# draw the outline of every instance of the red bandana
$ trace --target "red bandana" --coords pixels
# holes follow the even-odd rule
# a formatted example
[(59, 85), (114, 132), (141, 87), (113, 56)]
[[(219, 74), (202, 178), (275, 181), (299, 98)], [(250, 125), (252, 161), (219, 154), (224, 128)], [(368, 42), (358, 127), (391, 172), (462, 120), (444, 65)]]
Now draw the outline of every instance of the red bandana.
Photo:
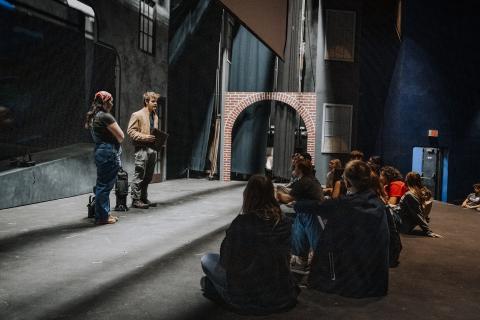
[(100, 91), (95, 94), (95, 99), (99, 98), (101, 99), (104, 104), (112, 99), (112, 96), (109, 92), (105, 91)]

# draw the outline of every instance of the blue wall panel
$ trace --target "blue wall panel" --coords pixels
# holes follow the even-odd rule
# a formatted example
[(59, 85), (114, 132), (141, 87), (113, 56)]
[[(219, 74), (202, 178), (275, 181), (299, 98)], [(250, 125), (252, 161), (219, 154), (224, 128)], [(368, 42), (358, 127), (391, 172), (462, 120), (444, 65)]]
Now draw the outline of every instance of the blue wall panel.
[(472, 184), (480, 180), (480, 172), (477, 168), (480, 161), (480, 62), (479, 54), (478, 33), (480, 29), (480, 20), (474, 17), (473, 5), (460, 2), (434, 1), (407, 1), (405, 8), (405, 29), (384, 109), (382, 140), (378, 152), (383, 155), (386, 162), (392, 164), (405, 173), (411, 169), (412, 150), (413, 146), (430, 146), (427, 135), (428, 129), (439, 129), (439, 145), (449, 149), (448, 201), (459, 201), (470, 191)]

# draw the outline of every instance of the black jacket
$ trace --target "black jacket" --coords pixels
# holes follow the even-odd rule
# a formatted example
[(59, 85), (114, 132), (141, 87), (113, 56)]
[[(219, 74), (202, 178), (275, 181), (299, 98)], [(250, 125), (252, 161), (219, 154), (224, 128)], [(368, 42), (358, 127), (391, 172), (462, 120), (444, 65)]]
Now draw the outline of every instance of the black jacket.
[(276, 225), (273, 221), (269, 221), (261, 218), (255, 214), (242, 214), (235, 218), (226, 232), (226, 236), (222, 243), (220, 253), (220, 263), (226, 270), (228, 303), (234, 308), (243, 313), (258, 314), (267, 314), (285, 310), (295, 306), (299, 290), (292, 278), (289, 267), (289, 252), (291, 244), (291, 222), (285, 218)]
[[(309, 287), (328, 293), (335, 293), (343, 296), (360, 298), (386, 295), (388, 290), (389, 264), (389, 233), (385, 205), (371, 190), (360, 193), (344, 196), (334, 200), (328, 200), (316, 205), (315, 210), (310, 203), (302, 210), (313, 210), (323, 218), (328, 220), (314, 256), (308, 281)], [(299, 206), (305, 205), (299, 202)]]
[(431, 233), (431, 231), (427, 222), (424, 216), (424, 207), (420, 201), (413, 193), (409, 191), (402, 197), (396, 209), (401, 219), (401, 231), (405, 233), (410, 233), (418, 224), (425, 234)]

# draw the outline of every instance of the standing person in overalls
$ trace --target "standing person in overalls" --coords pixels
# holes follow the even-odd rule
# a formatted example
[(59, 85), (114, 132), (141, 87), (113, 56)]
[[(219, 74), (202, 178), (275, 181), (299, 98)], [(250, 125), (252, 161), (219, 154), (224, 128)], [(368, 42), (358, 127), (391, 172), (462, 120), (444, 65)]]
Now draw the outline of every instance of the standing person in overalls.
[(143, 108), (131, 115), (127, 131), (132, 140), (135, 147), (135, 170), (131, 185), (132, 207), (144, 209), (148, 209), (151, 206), (155, 206), (148, 199), (147, 188), (152, 179), (156, 160), (156, 151), (151, 147), (155, 141), (155, 136), (151, 134), (154, 129), (158, 129), (157, 102), (160, 95), (154, 92), (146, 92), (143, 96)]
[(110, 214), (110, 206), (109, 195), (116, 181), (118, 171), (121, 165), (120, 160), (121, 147), (120, 146), (124, 139), (124, 134), (113, 116), (110, 112), (113, 106), (113, 97), (109, 92), (103, 91), (98, 91), (95, 95), (92, 105), (92, 109), (87, 113), (86, 118), (85, 128), (90, 129), (91, 134), (95, 144), (95, 162), (97, 169), (97, 177), (95, 191), (95, 221), (96, 225), (112, 224), (118, 221), (118, 218)]

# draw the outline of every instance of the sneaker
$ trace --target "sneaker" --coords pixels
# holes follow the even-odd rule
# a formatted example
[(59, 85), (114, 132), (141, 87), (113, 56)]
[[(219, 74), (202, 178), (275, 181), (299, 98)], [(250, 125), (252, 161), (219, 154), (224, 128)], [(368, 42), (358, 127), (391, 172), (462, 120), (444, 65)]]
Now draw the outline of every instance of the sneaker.
[(293, 272), (299, 274), (305, 275), (309, 274), (310, 268), (309, 269), (308, 259), (297, 256), (293, 256), (291, 262), (290, 266), (291, 268), (291, 272)]
[(132, 203), (132, 207), (137, 208), (144, 209), (148, 209), (149, 207), (149, 205), (145, 203), (140, 200), (134, 200)]
[(156, 203), (153, 203), (147, 199), (141, 199), (142, 202), (146, 204), (150, 207), (156, 207)]

